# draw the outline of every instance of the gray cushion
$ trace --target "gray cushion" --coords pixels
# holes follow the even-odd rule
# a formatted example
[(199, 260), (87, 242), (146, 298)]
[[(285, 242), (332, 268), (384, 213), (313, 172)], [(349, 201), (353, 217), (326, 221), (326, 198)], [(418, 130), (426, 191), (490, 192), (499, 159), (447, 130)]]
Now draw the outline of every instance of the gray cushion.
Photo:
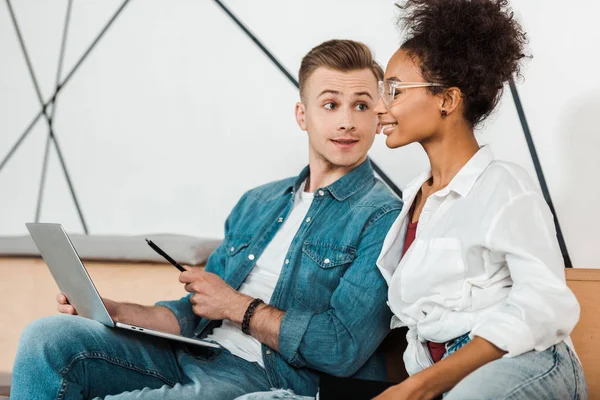
[[(138, 236), (110, 235), (92, 235), (70, 234), (71, 240), (81, 259), (86, 260), (132, 261), (141, 262), (153, 262), (166, 263), (167, 261), (151, 249), (143, 238), (149, 238), (180, 264), (195, 265), (204, 264), (215, 248), (220, 244), (220, 240), (173, 234), (153, 234)], [(0, 236), (0, 256), (39, 256), (39, 252), (29, 234), (23, 236)]]

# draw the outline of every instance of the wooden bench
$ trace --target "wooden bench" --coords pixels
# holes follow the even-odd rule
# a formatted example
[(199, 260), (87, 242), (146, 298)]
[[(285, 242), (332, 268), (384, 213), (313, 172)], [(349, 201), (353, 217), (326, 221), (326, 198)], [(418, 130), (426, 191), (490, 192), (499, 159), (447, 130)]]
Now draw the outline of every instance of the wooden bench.
[(566, 269), (567, 283), (576, 296), (581, 306), (581, 314), (579, 322), (571, 336), (577, 353), (582, 364), (588, 385), (589, 399), (592, 400), (600, 399), (600, 269)]
[[(56, 304), (54, 300), (58, 289), (46, 265), (40, 258), (16, 258), (0, 257), (0, 339), (0, 395), (7, 393), (19, 337), (26, 325), (36, 319), (46, 316), (56, 314)], [(172, 266), (168, 264), (86, 262), (84, 262), (88, 271), (101, 295), (116, 300), (133, 302), (150, 305), (160, 300), (180, 298), (186, 294), (178, 280), (178, 271)]]
[[(56, 313), (54, 298), (58, 290), (47, 268), (40, 258), (0, 258), (0, 327), (0, 395), (7, 393), (17, 345), (20, 334), (27, 324), (35, 319)], [(132, 264), (96, 262), (86, 262), (86, 266), (101, 295), (115, 300), (151, 304), (159, 300), (178, 298), (186, 294), (177, 279), (178, 273), (172, 266), (163, 264)], [(600, 270), (584, 269), (567, 269), (566, 274), (569, 287), (573, 290), (582, 307), (581, 319), (572, 335), (576, 350), (581, 360), (588, 384), (589, 399), (600, 399)], [(402, 353), (405, 342), (402, 332), (398, 332), (385, 346), (393, 349), (393, 359), (389, 362), (390, 378), (396, 380), (406, 375), (402, 362)]]

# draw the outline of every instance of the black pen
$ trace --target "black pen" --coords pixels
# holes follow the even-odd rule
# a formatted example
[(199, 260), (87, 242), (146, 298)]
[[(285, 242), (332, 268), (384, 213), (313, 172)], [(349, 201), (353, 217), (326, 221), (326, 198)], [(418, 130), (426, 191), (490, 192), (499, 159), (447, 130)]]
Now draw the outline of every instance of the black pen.
[(187, 270), (177, 262), (165, 252), (154, 243), (150, 240), (146, 238), (147, 239), (145, 239), (149, 246), (160, 255), (165, 258), (165, 259), (183, 273)]

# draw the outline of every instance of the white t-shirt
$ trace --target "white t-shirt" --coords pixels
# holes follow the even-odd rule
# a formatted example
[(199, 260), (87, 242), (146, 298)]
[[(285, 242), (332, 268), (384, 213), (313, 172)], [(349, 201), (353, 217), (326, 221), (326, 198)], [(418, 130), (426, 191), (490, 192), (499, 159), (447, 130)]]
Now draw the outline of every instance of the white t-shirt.
[[(254, 267), (240, 287), (239, 292), (254, 298), (260, 298), (267, 304), (269, 303), (284, 263), (289, 262), (285, 258), (289, 248), (311, 205), (315, 193), (304, 192), (305, 183), (303, 183), (296, 194), (293, 207), (289, 215), (257, 261)], [(260, 342), (252, 336), (246, 335), (235, 324), (228, 320), (224, 320), (221, 326), (215, 329), (206, 339), (215, 341), (235, 355), (250, 362), (256, 362), (264, 368)]]

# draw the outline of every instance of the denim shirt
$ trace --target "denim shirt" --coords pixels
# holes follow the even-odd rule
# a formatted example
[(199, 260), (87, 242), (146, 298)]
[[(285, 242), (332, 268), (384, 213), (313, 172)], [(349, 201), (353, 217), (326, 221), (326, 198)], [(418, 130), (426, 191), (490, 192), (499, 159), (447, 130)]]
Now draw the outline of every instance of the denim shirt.
[[(329, 186), (317, 189), (312, 203), (288, 250), (270, 305), (286, 312), (279, 328), (279, 353), (262, 344), (262, 352), (266, 373), (273, 388), (292, 388), (297, 394), (314, 396), (318, 388), (319, 371), (338, 376), (355, 376), (366, 379), (385, 380), (385, 366), (383, 355), (375, 351), (389, 331), (391, 313), (387, 305), (387, 285), (376, 265), (385, 235), (401, 210), (402, 202), (385, 185), (375, 178), (370, 161), (366, 161)], [(225, 223), (225, 239), (207, 261), (206, 270), (218, 275), (235, 289), (239, 288), (291, 210), (296, 192), (310, 174), (307, 166), (299, 176), (263, 185), (246, 193), (234, 208)], [(220, 322), (195, 316), (187, 296), (179, 300), (156, 303), (169, 308), (178, 319), (183, 336), (205, 338)]]

